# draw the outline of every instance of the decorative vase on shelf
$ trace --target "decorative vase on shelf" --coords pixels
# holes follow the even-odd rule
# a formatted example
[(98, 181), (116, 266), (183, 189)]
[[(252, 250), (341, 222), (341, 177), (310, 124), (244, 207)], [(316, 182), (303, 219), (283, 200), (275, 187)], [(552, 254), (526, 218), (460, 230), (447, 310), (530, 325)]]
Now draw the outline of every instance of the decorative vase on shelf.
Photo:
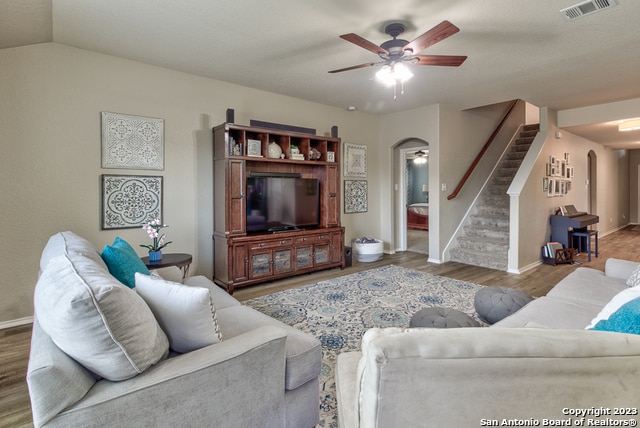
[(275, 142), (271, 142), (268, 146), (268, 157), (274, 159), (280, 158), (282, 151), (281, 147), (276, 143)]
[(162, 252), (160, 251), (149, 251), (149, 262), (158, 262), (162, 260)]

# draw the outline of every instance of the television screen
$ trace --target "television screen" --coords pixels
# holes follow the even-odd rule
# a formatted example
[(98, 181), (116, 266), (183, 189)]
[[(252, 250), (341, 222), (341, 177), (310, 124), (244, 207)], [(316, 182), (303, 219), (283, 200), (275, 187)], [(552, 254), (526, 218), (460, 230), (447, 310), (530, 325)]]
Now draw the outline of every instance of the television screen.
[(292, 230), (298, 228), (314, 227), (319, 225), (320, 203), (319, 180), (311, 178), (261, 176), (247, 178), (247, 217), (246, 228), (247, 232)]

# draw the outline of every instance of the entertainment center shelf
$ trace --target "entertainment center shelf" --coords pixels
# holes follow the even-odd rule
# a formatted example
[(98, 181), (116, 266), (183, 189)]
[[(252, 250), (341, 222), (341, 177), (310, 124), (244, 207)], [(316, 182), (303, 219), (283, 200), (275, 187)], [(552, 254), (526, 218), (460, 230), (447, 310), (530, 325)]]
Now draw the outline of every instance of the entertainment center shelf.
[[(340, 224), (340, 138), (327, 137), (225, 123), (213, 128), (214, 208), (214, 281), (232, 294), (235, 288), (328, 268), (344, 267), (344, 229)], [(279, 220), (278, 226), (288, 230), (270, 231), (268, 221)]]

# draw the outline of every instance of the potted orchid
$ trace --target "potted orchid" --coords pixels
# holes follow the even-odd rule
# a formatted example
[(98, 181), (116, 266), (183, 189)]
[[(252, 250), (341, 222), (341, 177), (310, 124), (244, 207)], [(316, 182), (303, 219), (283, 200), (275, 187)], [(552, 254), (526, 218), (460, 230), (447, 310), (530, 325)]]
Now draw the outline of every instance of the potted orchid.
[(152, 240), (152, 245), (144, 244), (139, 245), (149, 250), (149, 262), (155, 262), (160, 261), (162, 258), (161, 250), (173, 241), (166, 241), (166, 234), (160, 234), (161, 229), (168, 227), (168, 226), (161, 223), (159, 219), (153, 219), (142, 226)]

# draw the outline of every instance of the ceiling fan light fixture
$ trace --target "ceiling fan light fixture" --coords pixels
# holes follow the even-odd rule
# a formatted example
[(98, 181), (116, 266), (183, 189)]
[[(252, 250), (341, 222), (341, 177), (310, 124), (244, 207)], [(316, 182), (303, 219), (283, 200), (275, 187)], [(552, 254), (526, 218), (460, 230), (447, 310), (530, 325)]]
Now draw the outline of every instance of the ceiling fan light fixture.
[(627, 131), (640, 130), (640, 118), (635, 119), (627, 120), (626, 120), (621, 123), (618, 125), (619, 131), (625, 132)]
[(403, 83), (410, 79), (413, 75), (409, 69), (402, 63), (397, 63), (392, 65), (384, 65), (376, 74), (376, 79), (382, 83), (388, 86), (393, 86), (399, 83)]

